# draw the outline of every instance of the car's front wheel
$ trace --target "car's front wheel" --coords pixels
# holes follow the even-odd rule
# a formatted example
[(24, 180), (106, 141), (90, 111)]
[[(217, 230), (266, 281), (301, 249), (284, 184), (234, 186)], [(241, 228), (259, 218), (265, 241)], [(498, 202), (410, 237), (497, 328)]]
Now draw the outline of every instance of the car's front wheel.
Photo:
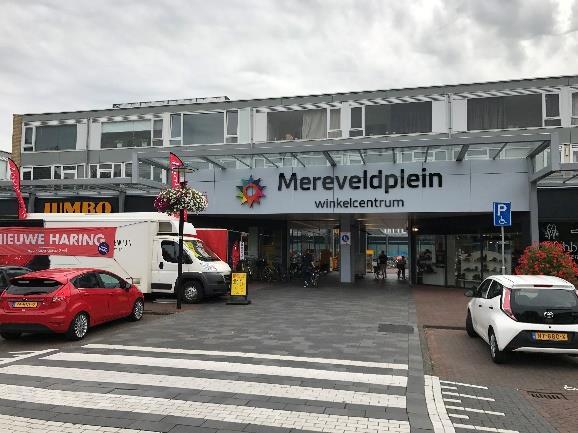
[(183, 284), (182, 290), (182, 294), (184, 302), (189, 303), (197, 303), (201, 301), (203, 297), (203, 291), (202, 287), (200, 283), (196, 281), (188, 281)]
[(489, 335), (489, 341), (490, 351), (491, 357), (494, 363), (498, 364), (506, 362), (508, 358), (508, 353), (500, 350), (498, 346), (497, 339), (493, 330), (490, 330)]
[(71, 323), (69, 328), (65, 336), (70, 340), (80, 340), (85, 337), (88, 330), (89, 322), (88, 315), (82, 311), (81, 313), (77, 314)]
[(469, 309), (467, 313), (466, 324), (466, 331), (468, 336), (473, 338), (478, 336), (474, 329), (470, 310)]
[(0, 335), (3, 339), (8, 340), (13, 340), (18, 339), (21, 335), (21, 333), (19, 332), (2, 332)]
[(137, 299), (134, 304), (133, 307), (132, 311), (129, 317), (129, 320), (134, 321), (138, 321), (142, 318), (144, 311), (144, 303), (142, 299)]

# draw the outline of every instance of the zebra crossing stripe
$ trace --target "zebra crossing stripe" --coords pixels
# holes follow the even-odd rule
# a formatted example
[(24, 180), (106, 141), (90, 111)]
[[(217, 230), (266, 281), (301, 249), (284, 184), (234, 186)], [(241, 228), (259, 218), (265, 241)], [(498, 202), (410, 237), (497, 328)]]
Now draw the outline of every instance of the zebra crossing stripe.
[[(14, 416), (0, 414), (0, 431), (5, 432), (47, 432), (70, 433), (88, 432), (101, 433), (137, 433), (137, 430), (112, 427), (97, 426), (91, 425), (66, 423), (64, 422), (50, 421)], [(138, 430), (138, 433), (157, 433), (152, 431)]]
[(491, 415), (501, 416), (505, 416), (505, 413), (501, 412), (491, 411), (479, 409), (454, 406), (446, 405), (446, 409), (461, 411), (471, 412), (476, 413), (481, 413)]
[(157, 353), (165, 353), (189, 355), (201, 355), (226, 357), (247, 358), (264, 359), (286, 361), (290, 361), (351, 366), (388, 369), (408, 370), (408, 364), (374, 362), (337, 359), (308, 357), (255, 353), (216, 351), (179, 349), (165, 348), (142, 346), (134, 346), (99, 344), (87, 344), (82, 348), (93, 349), (118, 350)]
[(255, 424), (264, 426), (324, 432), (341, 432), (376, 433), (386, 431), (394, 433), (410, 433), (409, 422), (374, 418), (355, 417), (294, 411), (210, 403), (205, 403), (149, 397), (56, 390), (14, 385), (0, 384), (0, 393), (2, 399), (41, 404), (93, 409), (142, 413), (194, 418), (244, 424)]
[(455, 427), (458, 428), (479, 431), (491, 432), (500, 433), (519, 433), (518, 431), (514, 430), (503, 429), (490, 427), (478, 426), (462, 424), (454, 424)]
[(440, 383), (447, 384), (457, 385), (461, 386), (475, 388), (488, 390), (488, 387), (484, 386), (468, 384), (464, 383), (451, 381), (443, 380), (439, 380)]
[(332, 389), (294, 386), (255, 382), (187, 377), (137, 373), (120, 372), (104, 370), (24, 365), (13, 365), (0, 369), (0, 374), (4, 374), (85, 381), (104, 383), (124, 384), (204, 390), (219, 392), (232, 392), (243, 394), (335, 402), (373, 406), (406, 408), (406, 396), (360, 392)]
[(12, 358), (2, 358), (0, 361), (0, 365), (3, 365), (11, 363), (35, 356), (38, 356), (56, 351), (58, 349), (47, 349), (47, 350), (28, 352)]
[(466, 398), (476, 399), (480, 400), (489, 401), (495, 401), (495, 399), (487, 397), (478, 396), (453, 392), (447, 391), (442, 391), (443, 396), (444, 395), (448, 395)]
[(140, 356), (112, 355), (76, 353), (66, 353), (62, 352), (48, 356), (42, 359), (61, 361), (82, 362), (118, 364), (187, 369), (192, 370), (204, 370), (274, 376), (280, 376), (362, 383), (403, 387), (407, 387), (407, 377), (403, 376), (384, 375), (363, 373), (299, 368), (237, 363), (173, 358), (163, 358)]

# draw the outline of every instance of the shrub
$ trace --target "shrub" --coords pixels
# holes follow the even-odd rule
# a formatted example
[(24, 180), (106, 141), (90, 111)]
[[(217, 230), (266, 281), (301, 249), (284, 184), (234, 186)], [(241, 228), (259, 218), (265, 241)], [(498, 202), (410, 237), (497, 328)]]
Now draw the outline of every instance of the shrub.
[(564, 249), (563, 245), (557, 242), (542, 242), (537, 245), (527, 247), (519, 260), (518, 265), (515, 270), (516, 274), (537, 275), (547, 275), (560, 277), (574, 284), (578, 284), (578, 266), (574, 261), (572, 255)]

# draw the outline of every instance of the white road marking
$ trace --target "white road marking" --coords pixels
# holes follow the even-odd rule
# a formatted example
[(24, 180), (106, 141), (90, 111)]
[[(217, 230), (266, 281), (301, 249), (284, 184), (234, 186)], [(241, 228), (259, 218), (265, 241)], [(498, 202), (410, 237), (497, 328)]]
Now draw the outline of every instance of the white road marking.
[(7, 358), (3, 359), (0, 361), (0, 365), (3, 365), (18, 361), (24, 359), (49, 353), (54, 352), (58, 349), (48, 349), (46, 350), (30, 352), (29, 352), (20, 356), (15, 357), (11, 358)]
[(446, 389), (457, 390), (458, 388), (454, 386), (442, 385), (441, 384), (441, 389)]
[[(470, 408), (455, 406), (446, 405), (446, 409), (447, 409), (470, 412), (488, 414), (488, 415), (505, 416), (505, 413), (502, 412), (490, 411), (480, 409)], [(447, 398), (446, 401), (448, 401)]]
[(462, 424), (454, 424), (455, 427), (458, 428), (473, 430), (479, 431), (483, 431), (499, 433), (519, 433), (519, 432), (515, 430), (501, 429), (489, 427), (478, 426)]
[(354, 366), (376, 368), (391, 369), (408, 370), (408, 364), (372, 362), (338, 359), (307, 357), (256, 353), (213, 351), (165, 348), (142, 346), (109, 345), (105, 344), (87, 344), (82, 347), (89, 349), (101, 349), (116, 350), (133, 351), (157, 353), (166, 353), (190, 355), (201, 355), (231, 357), (250, 358), (302, 362)]
[(469, 416), (460, 414), (448, 414), (449, 417), (454, 418), (465, 419), (469, 419)]
[(495, 401), (495, 399), (487, 397), (476, 396), (472, 395), (459, 393), (447, 391), (442, 391), (442, 394), (447, 395), (457, 396), (459, 397), (475, 399), (487, 401)]
[(127, 384), (149, 386), (205, 390), (220, 392), (231, 392), (233, 389), (235, 393), (323, 401), (378, 406), (405, 408), (407, 402), (405, 396), (320, 388), (295, 386), (243, 381), (200, 378), (112, 371), (74, 368), (54, 367), (23, 365), (13, 365), (0, 369), (0, 374), (6, 374), (47, 378), (54, 378), (105, 383)]
[(474, 388), (483, 389), (488, 389), (488, 387), (484, 386), (468, 384), (459, 382), (456, 382), (444, 380), (440, 380), (440, 383), (457, 385), (462, 386)]
[(462, 403), (462, 401), (458, 399), (447, 398), (443, 398), (444, 400), (445, 401), (455, 403)]
[(9, 354), (23, 354), (36, 353), (36, 351), (12, 351), (14, 352), (9, 352)]
[(425, 394), (428, 411), (435, 433), (455, 433), (455, 430), (446, 410), (443, 400), (439, 378), (434, 376), (424, 375), (425, 385)]
[(75, 353), (58, 353), (44, 358), (49, 360), (134, 365), (187, 369), (194, 370), (207, 370), (273, 376), (295, 377), (335, 381), (355, 382), (403, 387), (407, 387), (407, 377), (403, 376), (384, 375), (350, 372), (274, 366), (224, 362), (171, 358), (161, 358), (140, 356), (111, 355)]
[(410, 433), (409, 422), (382, 419), (323, 414), (219, 404), (194, 402), (161, 398), (121, 395), (78, 392), (0, 384), (0, 394), (3, 399), (34, 403), (93, 409), (134, 412), (196, 418), (235, 423), (249, 424), (324, 432), (349, 431), (363, 433), (377, 433), (385, 431), (400, 433)]
[(156, 433), (151, 431), (128, 429), (112, 427), (95, 427), (94, 425), (76, 424), (54, 421), (50, 421), (14, 416), (4, 415), (0, 414), (0, 431), (5, 432), (27, 432), (47, 432), (45, 431), (64, 433), (75, 433), (84, 432), (107, 433)]

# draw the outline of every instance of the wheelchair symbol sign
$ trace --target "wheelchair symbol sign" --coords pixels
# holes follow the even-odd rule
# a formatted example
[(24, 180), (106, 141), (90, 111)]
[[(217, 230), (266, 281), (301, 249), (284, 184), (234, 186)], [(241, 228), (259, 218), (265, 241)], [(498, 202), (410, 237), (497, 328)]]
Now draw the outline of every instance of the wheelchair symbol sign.
[(342, 232), (340, 235), (340, 241), (341, 245), (350, 245), (351, 243), (351, 233), (349, 232)]
[(493, 212), (494, 226), (512, 226), (511, 211), (511, 202), (493, 202)]

